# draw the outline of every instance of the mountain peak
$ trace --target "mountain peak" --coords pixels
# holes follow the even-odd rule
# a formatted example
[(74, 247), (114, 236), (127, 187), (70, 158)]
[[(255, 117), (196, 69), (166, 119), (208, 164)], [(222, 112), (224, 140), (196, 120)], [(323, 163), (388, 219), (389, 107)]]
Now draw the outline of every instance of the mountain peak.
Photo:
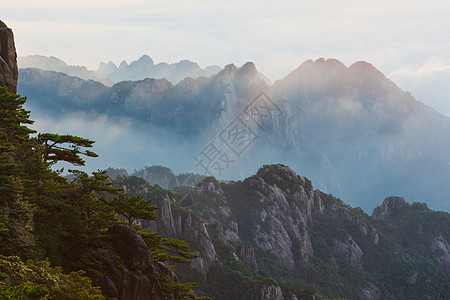
[(321, 58), (314, 60), (310, 59), (301, 64), (298, 69), (303, 68), (309, 67), (313, 67), (318, 68), (318, 67), (323, 68), (346, 68), (344, 64), (340, 61), (336, 59), (332, 58), (327, 59), (323, 58)]
[(312, 189), (311, 182), (306, 178), (296, 174), (296, 172), (287, 166), (282, 164), (274, 164), (270, 165), (265, 165), (261, 167), (258, 171), (256, 175), (261, 178), (267, 183), (271, 184), (275, 184), (279, 186), (288, 186), (294, 182), (306, 187)]
[(261, 167), (258, 171), (256, 175), (261, 177), (269, 173), (281, 175), (279, 174), (283, 174), (290, 177), (296, 177), (297, 175), (294, 170), (293, 170), (287, 166), (282, 164), (274, 164), (270, 165), (265, 165)]
[(326, 58), (320, 58), (313, 61), (313, 64), (319, 65), (336, 66), (345, 66), (342, 62), (336, 59), (332, 58), (324, 59)]
[(323, 77), (327, 78), (333, 75), (333, 76), (342, 77), (342, 74), (344, 74), (348, 71), (347, 67), (343, 63), (336, 59), (328, 59), (320, 58), (314, 61), (312, 59), (308, 60), (303, 63), (296, 69), (291, 73), (295, 76), (304, 74), (309, 77), (314, 76), (319, 76), (318, 79)]
[(126, 69), (128, 66), (127, 62), (124, 60), (120, 63), (119, 68), (120, 69)]
[(229, 64), (224, 67), (224, 71), (226, 71), (228, 73), (233, 73), (237, 71), (237, 67), (233, 64)]
[(154, 65), (154, 61), (147, 55), (142, 55), (137, 61), (137, 62), (142, 63), (151, 64), (149, 65)]
[(179, 61), (178, 64), (183, 65), (197, 65), (197, 63), (191, 61), (186, 59)]
[(375, 218), (387, 220), (391, 220), (403, 210), (404, 208), (409, 206), (409, 204), (405, 201), (403, 197), (396, 197), (392, 196), (387, 198), (383, 201), (382, 205), (375, 208), (372, 214), (373, 217)]
[(363, 61), (359, 61), (354, 63), (348, 68), (350, 72), (354, 74), (356, 73), (358, 77), (361, 77), (361, 75), (369, 75), (379, 77), (379, 76), (384, 77), (385, 77), (383, 73), (381, 72), (371, 64), (367, 62)]
[(239, 81), (240, 80), (244, 78), (248, 78), (248, 79), (257, 77), (259, 76), (256, 67), (253, 62), (247, 62), (239, 68), (237, 70), (236, 75), (236, 79), (237, 77)]
[(291, 86), (301, 90), (307, 93), (321, 93), (325, 92), (335, 94), (343, 85), (347, 77), (348, 69), (343, 63), (335, 59), (328, 59), (320, 58), (314, 61), (310, 59), (303, 63), (283, 79), (278, 81), (275, 85), (280, 86)]
[(255, 64), (252, 62), (247, 62), (239, 68), (239, 71), (242, 72), (257, 73), (257, 70)]

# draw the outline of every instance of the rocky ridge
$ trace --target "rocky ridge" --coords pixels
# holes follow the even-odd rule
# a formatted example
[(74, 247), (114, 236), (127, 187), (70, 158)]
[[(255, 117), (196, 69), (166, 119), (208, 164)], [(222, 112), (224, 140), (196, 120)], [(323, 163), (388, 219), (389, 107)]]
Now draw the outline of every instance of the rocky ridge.
[[(167, 80), (159, 79), (120, 82), (109, 88), (99, 83), (79, 83), (80, 79), (34, 69), (20, 69), (21, 93), (28, 95), (30, 108), (34, 111), (58, 119), (71, 112), (85, 112), (96, 115), (106, 115), (124, 119), (134, 125), (133, 130), (152, 130), (165, 133), (170, 142), (162, 138), (158, 143), (169, 145), (174, 141), (190, 145), (180, 156), (191, 157), (212, 142), (234, 162), (220, 172), (212, 172), (217, 177), (230, 179), (248, 176), (261, 165), (276, 161), (288, 165), (314, 181), (317, 188), (338, 196), (353, 205), (360, 206), (366, 211), (371, 211), (378, 200), (393, 194), (402, 195), (413, 201), (427, 200), (430, 207), (448, 211), (448, 201), (442, 201), (450, 191), (448, 186), (450, 153), (450, 123), (447, 118), (429, 109), (402, 90), (369, 63), (357, 62), (348, 67), (334, 59), (308, 60), (285, 77), (270, 86), (259, 74), (253, 63), (247, 63), (240, 67), (230, 64), (214, 76), (183, 79), (174, 85)], [(221, 134), (235, 124), (237, 119), (252, 138), (243, 152), (234, 153)], [(194, 170), (189, 166), (185, 171), (209, 174), (199, 167)], [(150, 65), (150, 59), (143, 59)]]
[[(390, 197), (374, 210), (374, 217), (370, 217), (358, 208), (352, 208), (333, 196), (315, 190), (310, 181), (283, 165), (263, 166), (255, 175), (243, 181), (222, 183), (209, 176), (194, 187), (175, 188), (173, 193), (157, 193), (152, 197), (154, 205), (160, 207), (157, 220), (140, 224), (154, 231), (161, 231), (167, 236), (186, 240), (199, 256), (191, 265), (179, 265), (177, 269), (182, 280), (195, 278), (200, 283), (200, 292), (216, 299), (229, 299), (239, 295), (240, 299), (300, 299), (311, 296), (344, 297), (363, 299), (411, 299), (428, 291), (423, 290), (426, 280), (433, 280), (435, 284), (434, 297), (445, 300), (446, 291), (445, 287), (450, 281), (448, 266), (449, 217), (447, 213), (434, 212), (419, 204), (410, 204), (400, 198)], [(393, 216), (393, 207), (405, 206), (402, 217), (386, 220), (378, 216)], [(427, 258), (433, 261), (430, 272), (420, 266)], [(440, 227), (432, 226), (428, 218), (437, 218)], [(405, 213), (408, 208), (415, 211), (411, 216)], [(417, 236), (411, 236), (411, 227), (414, 231)], [(241, 284), (253, 289), (245, 289)], [(421, 217), (420, 223), (414, 220)], [(390, 281), (384, 278), (397, 278)]]
[(148, 55), (144, 55), (129, 64), (122, 60), (119, 66), (110, 61), (109, 63), (101, 62), (97, 70), (89, 70), (84, 66), (79, 66), (69, 65), (65, 62), (55, 57), (48, 57), (40, 55), (32, 55), (19, 57), (19, 68), (23, 69), (28, 68), (36, 68), (47, 71), (52, 71), (61, 72), (71, 76), (75, 76), (87, 80), (93, 80), (98, 81), (108, 86), (111, 86), (121, 81), (139, 80), (143, 80), (147, 78), (161, 79), (165, 78), (173, 84), (175, 84), (187, 77), (196, 78), (200, 76), (209, 77), (219, 72), (221, 68), (217, 66), (209, 66), (203, 69), (195, 63), (188, 60), (183, 60), (177, 63), (169, 64), (164, 62), (156, 64), (153, 61)]

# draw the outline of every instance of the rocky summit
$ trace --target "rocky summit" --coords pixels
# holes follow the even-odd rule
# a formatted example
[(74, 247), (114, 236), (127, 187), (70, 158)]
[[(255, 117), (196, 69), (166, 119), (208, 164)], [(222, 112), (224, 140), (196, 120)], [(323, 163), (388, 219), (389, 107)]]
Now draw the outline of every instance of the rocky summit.
[(14, 93), (17, 91), (17, 82), (18, 76), (17, 57), (13, 32), (7, 25), (0, 20), (0, 82), (0, 86), (6, 86), (9, 92)]
[[(448, 119), (422, 104), (387, 78), (370, 63), (359, 61), (348, 67), (334, 59), (307, 60), (285, 77), (270, 85), (262, 77), (253, 63), (249, 62), (239, 67), (231, 64), (212, 77), (185, 78), (174, 85), (166, 79), (150, 79), (120, 82), (111, 87), (59, 73), (34, 69), (21, 69), (19, 90), (29, 97), (29, 106), (39, 119), (66, 120), (73, 115), (84, 117), (86, 123), (107, 117), (130, 125), (118, 141), (133, 136), (144, 146), (135, 148), (136, 155), (130, 156), (128, 150), (123, 150), (123, 144), (115, 144), (101, 150), (106, 154), (122, 157), (133, 167), (148, 164), (143, 158), (150, 154), (153, 164), (163, 164), (169, 161), (177, 161), (171, 167), (180, 171), (211, 175), (221, 179), (241, 179), (250, 175), (262, 165), (277, 162), (287, 165), (311, 179), (317, 187), (369, 212), (374, 209), (379, 200), (391, 195), (401, 195), (413, 201), (425, 201), (434, 209), (450, 211), (450, 202), (445, 198), (450, 192), (450, 141), (450, 123)], [(218, 171), (210, 166), (204, 170), (192, 158), (212, 143), (228, 157), (228, 163)], [(238, 125), (247, 136), (239, 148), (227, 141), (225, 134)], [(98, 144), (111, 144), (101, 136)]]
[(448, 213), (431, 211), (424, 203), (409, 203), (399, 197), (389, 197), (369, 216), (359, 208), (352, 208), (333, 196), (315, 189), (308, 179), (297, 174), (287, 166), (278, 164), (262, 166), (256, 174), (242, 181), (222, 182), (208, 176), (198, 184), (191, 186), (178, 186), (169, 191), (147, 185), (132, 188), (135, 195), (152, 195), (153, 204), (159, 207), (157, 220), (139, 223), (152, 231), (158, 231), (167, 236), (186, 240), (198, 256), (192, 264), (176, 266), (181, 279), (194, 278), (200, 283), (199, 292), (217, 299), (302, 299), (340, 297), (355, 299), (419, 299), (427, 296), (433, 299), (447, 299), (450, 295), (447, 288), (450, 283), (449, 262), (450, 217)]

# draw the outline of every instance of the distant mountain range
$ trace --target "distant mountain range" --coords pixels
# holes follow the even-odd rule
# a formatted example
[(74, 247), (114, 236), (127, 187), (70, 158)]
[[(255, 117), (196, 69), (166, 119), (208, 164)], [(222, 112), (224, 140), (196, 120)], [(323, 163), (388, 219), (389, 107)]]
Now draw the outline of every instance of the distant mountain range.
[(147, 78), (155, 78), (159, 79), (164, 78), (175, 84), (187, 77), (191, 77), (196, 78), (200, 76), (204, 76), (208, 77), (220, 72), (221, 68), (217, 66), (209, 66), (203, 69), (196, 63), (186, 60), (171, 64), (163, 62), (156, 64), (153, 61), (148, 55), (144, 55), (137, 60), (133, 61), (129, 64), (123, 60), (118, 67), (111, 61), (107, 63), (101, 62), (97, 70), (89, 70), (84, 66), (77, 66), (69, 65), (59, 58), (36, 55), (30, 56), (20, 56), (18, 59), (19, 68), (38, 68), (43, 70), (61, 72), (71, 76), (75, 76), (87, 80), (95, 80), (109, 86), (120, 81), (131, 80), (141, 80)]
[[(450, 179), (450, 120), (415, 100), (410, 93), (403, 91), (369, 63), (358, 62), (348, 67), (334, 59), (308, 60), (284, 78), (270, 85), (260, 75), (252, 62), (239, 67), (228, 65), (216, 75), (209, 77), (186, 78), (174, 84), (165, 79), (150, 79), (120, 82), (109, 87), (94, 81), (87, 81), (60, 73), (35, 69), (20, 69), (18, 90), (20, 94), (28, 96), (28, 106), (37, 114), (62, 120), (74, 112), (125, 120), (134, 128), (123, 134), (123, 139), (137, 132), (147, 132), (153, 139), (148, 148), (140, 150), (130, 146), (139, 165), (162, 164), (174, 168), (167, 162), (176, 161), (177, 171), (203, 173), (226, 179), (239, 179), (254, 173), (261, 165), (269, 163), (283, 163), (310, 178), (316, 187), (340, 197), (353, 206), (360, 206), (367, 212), (388, 195), (404, 196), (406, 200), (426, 202), (434, 209), (449, 211)], [(107, 149), (112, 153), (126, 146), (122, 141)], [(142, 138), (134, 140), (144, 143)]]

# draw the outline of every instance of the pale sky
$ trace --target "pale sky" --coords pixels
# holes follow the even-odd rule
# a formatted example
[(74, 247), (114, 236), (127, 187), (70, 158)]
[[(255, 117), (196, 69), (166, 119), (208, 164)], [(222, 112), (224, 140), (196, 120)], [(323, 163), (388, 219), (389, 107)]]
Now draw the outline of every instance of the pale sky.
[(356, 61), (363, 60), (371, 63), (405, 90), (411, 91), (416, 98), (440, 112), (450, 116), (450, 1), (380, 0), (376, 1), (352, 0), (331, 1), (327, 0), (229, 1), (197, 0), (182, 1), (174, 0), (157, 1), (139, 0), (79, 0), (75, 1), (53, 0), (0, 0), (1, 6), (0, 18), (15, 32), (16, 45), (19, 55), (32, 55), (37, 54), (61, 58), (69, 64), (86, 66), (90, 69), (96, 69), (100, 61), (112, 61), (117, 64), (124, 60), (130, 62), (147, 53), (157, 63), (162, 61), (172, 63), (185, 59), (196, 62), (201, 66), (234, 64), (239, 65), (252, 60), (259, 70), (273, 81), (285, 76), (307, 59), (335, 58), (349, 65)]

